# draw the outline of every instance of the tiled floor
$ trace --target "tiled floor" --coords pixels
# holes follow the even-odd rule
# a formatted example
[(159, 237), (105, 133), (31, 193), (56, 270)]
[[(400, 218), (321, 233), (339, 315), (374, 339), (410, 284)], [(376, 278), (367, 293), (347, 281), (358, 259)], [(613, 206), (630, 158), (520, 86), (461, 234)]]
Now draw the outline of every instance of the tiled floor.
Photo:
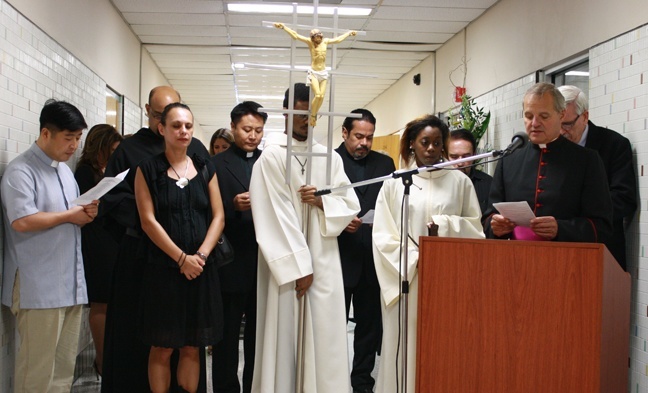
[[(83, 351), (77, 363), (77, 367), (81, 368), (80, 372), (81, 376), (74, 383), (71, 393), (100, 393), (101, 383), (94, 371), (92, 367), (94, 356), (94, 349), (91, 345)], [(353, 345), (354, 331), (355, 323), (349, 322), (347, 329), (348, 344), (349, 352), (349, 359), (352, 359), (353, 353)], [(241, 340), (239, 352), (239, 379), (241, 378), (243, 361), (242, 354), (242, 342)], [(213, 392), (211, 377), (211, 373), (207, 373), (207, 378), (208, 392)], [(211, 370), (211, 356), (207, 355), (207, 369)], [(378, 357), (372, 376), (376, 377), (379, 361)]]
[(95, 372), (92, 366), (95, 355), (94, 347), (91, 342), (81, 353), (77, 360), (75, 375), (81, 375), (73, 384), (71, 392), (80, 393), (99, 393), (101, 386), (100, 378)]

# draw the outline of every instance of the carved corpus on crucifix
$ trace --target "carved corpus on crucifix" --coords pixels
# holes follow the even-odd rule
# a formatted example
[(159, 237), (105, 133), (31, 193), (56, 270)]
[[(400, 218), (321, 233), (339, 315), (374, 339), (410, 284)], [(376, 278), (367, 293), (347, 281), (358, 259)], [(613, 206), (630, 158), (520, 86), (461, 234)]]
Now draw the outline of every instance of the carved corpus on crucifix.
[(314, 95), (310, 110), (309, 124), (314, 127), (316, 125), (317, 115), (324, 99), (329, 75), (326, 69), (326, 59), (327, 45), (340, 43), (350, 36), (354, 36), (358, 33), (355, 31), (350, 31), (332, 39), (324, 38), (322, 32), (317, 29), (310, 30), (310, 38), (303, 36), (281, 23), (275, 23), (274, 26), (287, 32), (292, 38), (303, 42), (307, 44), (309, 48), (311, 57), (311, 65), (308, 71), (307, 84), (311, 85)]

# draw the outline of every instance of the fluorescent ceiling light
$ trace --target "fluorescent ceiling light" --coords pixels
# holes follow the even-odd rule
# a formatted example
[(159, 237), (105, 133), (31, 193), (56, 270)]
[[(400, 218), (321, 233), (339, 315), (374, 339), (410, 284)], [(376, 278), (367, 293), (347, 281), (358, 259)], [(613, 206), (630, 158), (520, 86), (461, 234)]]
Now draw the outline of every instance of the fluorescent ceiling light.
[(590, 75), (589, 72), (585, 71), (569, 71), (564, 75), (571, 76), (588, 76)]
[(284, 95), (250, 95), (242, 94), (237, 97), (242, 100), (282, 100), (284, 99)]
[[(234, 3), (228, 3), (228, 11), (232, 12), (251, 13), (285, 14), (293, 14), (293, 5), (267, 4), (256, 4)], [(339, 15), (350, 16), (366, 16), (370, 14), (372, 10), (371, 8), (347, 7), (318, 6), (317, 10), (319, 15), (333, 15), (336, 8)], [(312, 15), (314, 12), (314, 6), (303, 6), (299, 5), (297, 8), (297, 14), (307, 14)]]
[[(286, 70), (290, 70), (290, 65), (270, 65), (246, 63), (233, 63), (232, 65), (233, 69), (263, 69), (265, 66), (268, 69)], [(294, 69), (307, 71), (310, 67), (309, 65), (295, 65)], [(331, 66), (325, 67), (327, 71), (331, 71)]]

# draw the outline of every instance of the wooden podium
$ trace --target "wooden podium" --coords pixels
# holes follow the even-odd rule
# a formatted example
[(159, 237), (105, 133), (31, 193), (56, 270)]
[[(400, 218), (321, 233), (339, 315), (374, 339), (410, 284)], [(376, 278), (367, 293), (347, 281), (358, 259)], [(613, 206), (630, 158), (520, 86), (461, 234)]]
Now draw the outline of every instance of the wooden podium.
[(601, 244), (458, 239), (431, 237), (422, 237), (420, 242), (417, 362), (416, 393), (468, 393), (567, 393), (580, 392), (627, 393), (630, 310), (630, 275), (622, 270), (606, 248)]

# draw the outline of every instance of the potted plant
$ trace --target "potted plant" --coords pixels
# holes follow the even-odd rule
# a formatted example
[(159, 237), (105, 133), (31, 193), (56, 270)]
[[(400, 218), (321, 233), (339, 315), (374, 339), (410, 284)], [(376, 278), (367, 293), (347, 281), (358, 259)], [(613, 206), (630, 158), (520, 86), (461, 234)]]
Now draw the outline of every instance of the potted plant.
[(477, 145), (487, 130), (490, 120), (491, 115), (490, 111), (484, 114), (484, 109), (477, 106), (474, 100), (471, 96), (464, 94), (461, 98), (461, 104), (457, 111), (451, 112), (449, 120), (451, 129), (463, 128), (471, 132), (475, 138)]

